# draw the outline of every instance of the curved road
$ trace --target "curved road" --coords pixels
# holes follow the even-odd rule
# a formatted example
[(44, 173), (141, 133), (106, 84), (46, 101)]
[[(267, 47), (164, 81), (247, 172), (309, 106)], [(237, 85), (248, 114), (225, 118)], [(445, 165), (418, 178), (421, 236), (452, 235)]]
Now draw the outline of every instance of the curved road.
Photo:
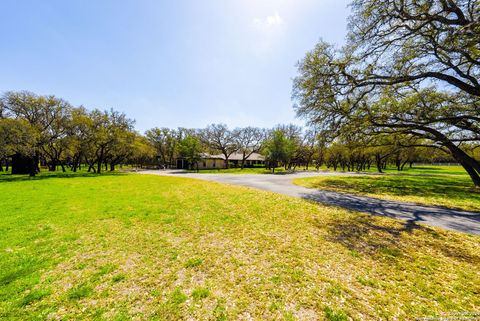
[(324, 204), (337, 206), (356, 211), (365, 212), (376, 215), (386, 216), (407, 221), (406, 228), (413, 228), (417, 222), (448, 229), (480, 236), (480, 213), (470, 212), (433, 206), (428, 206), (411, 203), (384, 200), (368, 197), (302, 187), (293, 184), (292, 180), (297, 178), (326, 175), (330, 176), (337, 175), (347, 175), (342, 173), (324, 172), (297, 172), (293, 174), (279, 175), (257, 174), (200, 174), (181, 171), (155, 170), (157, 171), (142, 171), (141, 174), (149, 174), (184, 177), (212, 181), (221, 183), (245, 186), (315, 201)]

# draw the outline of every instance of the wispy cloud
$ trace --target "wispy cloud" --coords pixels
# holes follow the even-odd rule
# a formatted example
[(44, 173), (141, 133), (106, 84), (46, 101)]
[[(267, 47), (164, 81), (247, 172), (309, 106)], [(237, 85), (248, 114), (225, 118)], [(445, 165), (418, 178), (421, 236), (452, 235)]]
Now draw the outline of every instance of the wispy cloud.
[(272, 15), (270, 15), (264, 18), (258, 18), (258, 17), (253, 20), (254, 25), (262, 26), (270, 28), (275, 26), (282, 25), (284, 22), (282, 18), (277, 11)]

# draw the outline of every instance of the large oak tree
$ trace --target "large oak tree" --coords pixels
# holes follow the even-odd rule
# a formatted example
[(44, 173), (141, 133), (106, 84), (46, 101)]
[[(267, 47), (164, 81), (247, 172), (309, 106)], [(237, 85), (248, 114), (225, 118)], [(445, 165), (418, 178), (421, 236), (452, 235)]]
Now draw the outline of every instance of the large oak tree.
[(299, 75), (295, 80), (293, 93), (298, 114), (306, 117), (328, 136), (334, 137), (347, 131), (360, 131), (368, 135), (399, 134), (420, 138), (430, 147), (443, 150), (451, 154), (468, 172), (476, 186), (480, 186), (480, 166), (478, 160), (467, 153), (464, 147), (468, 144), (480, 141), (479, 129), (480, 65), (480, 3), (476, 1), (460, 0), (456, 1), (448, 0), (433, 1), (425, 0), (353, 0), (352, 5), (353, 12), (349, 26), (348, 43), (340, 50), (322, 41), (299, 63)]

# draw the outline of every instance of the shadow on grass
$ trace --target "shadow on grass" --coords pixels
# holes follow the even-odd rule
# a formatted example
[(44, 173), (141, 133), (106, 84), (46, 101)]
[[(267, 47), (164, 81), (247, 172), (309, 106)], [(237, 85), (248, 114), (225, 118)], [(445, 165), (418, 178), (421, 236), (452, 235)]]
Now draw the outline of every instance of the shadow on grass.
[(391, 201), (351, 194), (342, 193), (324, 190), (307, 193), (300, 195), (304, 199), (327, 205), (335, 206), (358, 212), (366, 213), (398, 219), (405, 222), (404, 231), (410, 232), (417, 228), (418, 223), (425, 223), (466, 233), (480, 235), (480, 213), (435, 206), (429, 206), (406, 202)]
[(100, 174), (85, 172), (75, 172), (77, 173), (71, 172), (42, 172), (37, 175), (31, 178), (28, 174), (26, 175), (14, 175), (7, 173), (0, 173), (0, 183), (5, 182), (31, 181), (43, 180), (47, 179), (56, 178), (68, 178), (91, 177), (114, 176), (127, 175), (127, 173), (119, 172), (105, 172)]
[(412, 196), (433, 197), (453, 200), (465, 202), (480, 202), (480, 191), (474, 188), (469, 178), (465, 177), (439, 176), (429, 176), (428, 178), (416, 176), (397, 176), (384, 176), (380, 177), (364, 176), (357, 176), (339, 177), (324, 179), (317, 182), (313, 182), (309, 187), (320, 189), (325, 188), (332, 190), (350, 193), (361, 194), (372, 194), (399, 196)]
[[(429, 248), (445, 256), (459, 261), (463, 261), (471, 263), (480, 263), (480, 256), (465, 249), (461, 246), (462, 243), (459, 235), (446, 234), (437, 232), (433, 229), (426, 226), (416, 224), (415, 221), (408, 221), (403, 224), (380, 225), (366, 215), (357, 215), (341, 220), (332, 221), (327, 227), (328, 234), (327, 241), (338, 243), (353, 252), (374, 257), (383, 257), (398, 258), (404, 256), (405, 252), (411, 250), (417, 251), (423, 248)], [(403, 234), (412, 232), (415, 230), (422, 236), (411, 239)], [(319, 229), (325, 229), (325, 225), (320, 222), (316, 221), (315, 224)], [(419, 238), (425, 242), (418, 242)]]

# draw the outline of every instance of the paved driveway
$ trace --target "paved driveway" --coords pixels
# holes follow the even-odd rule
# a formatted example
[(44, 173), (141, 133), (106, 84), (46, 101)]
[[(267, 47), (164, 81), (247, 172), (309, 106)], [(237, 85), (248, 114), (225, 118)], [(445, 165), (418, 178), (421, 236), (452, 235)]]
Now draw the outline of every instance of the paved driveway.
[(332, 176), (346, 174), (330, 172), (298, 172), (294, 174), (277, 175), (257, 174), (207, 174), (187, 173), (183, 171), (142, 171), (143, 174), (151, 174), (184, 177), (244, 186), (315, 201), (324, 204), (342, 207), (347, 209), (400, 219), (406, 221), (406, 228), (413, 228), (416, 223), (423, 223), (443, 228), (471, 234), (480, 235), (480, 213), (449, 209), (441, 207), (419, 205), (412, 203), (382, 200), (368, 197), (308, 188), (292, 184), (292, 180), (298, 178), (325, 175)]

